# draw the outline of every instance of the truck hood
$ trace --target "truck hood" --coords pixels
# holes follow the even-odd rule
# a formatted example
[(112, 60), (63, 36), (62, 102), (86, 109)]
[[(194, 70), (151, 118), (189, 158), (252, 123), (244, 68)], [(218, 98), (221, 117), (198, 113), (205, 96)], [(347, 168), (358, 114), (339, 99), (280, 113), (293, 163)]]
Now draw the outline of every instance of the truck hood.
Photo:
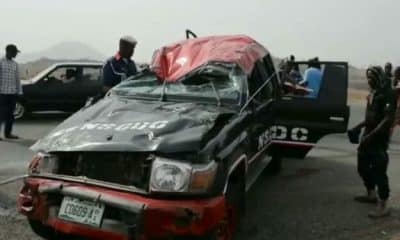
[(179, 103), (122, 99), (112, 95), (91, 106), (81, 110), (62, 123), (45, 137), (37, 142), (30, 148), (34, 151), (57, 152), (103, 151), (108, 152), (167, 152), (195, 151), (200, 149), (203, 138), (214, 126), (217, 119), (222, 116), (232, 115), (236, 113), (230, 109), (218, 107), (214, 105), (208, 105), (192, 103)]

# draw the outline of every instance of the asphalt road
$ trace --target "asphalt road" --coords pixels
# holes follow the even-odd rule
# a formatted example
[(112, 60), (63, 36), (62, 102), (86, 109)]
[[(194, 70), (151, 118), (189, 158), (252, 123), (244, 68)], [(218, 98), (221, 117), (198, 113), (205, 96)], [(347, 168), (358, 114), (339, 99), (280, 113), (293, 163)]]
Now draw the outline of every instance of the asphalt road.
[[(398, 173), (400, 169), (400, 129), (395, 132), (390, 151), (391, 160), (389, 173), (392, 191), (392, 198), (391, 203), (393, 207), (392, 216), (381, 220), (370, 220), (367, 216), (368, 211), (372, 210), (373, 206), (363, 205), (353, 202), (353, 196), (364, 191), (356, 170), (356, 155), (355, 146), (348, 143), (345, 135), (332, 135), (324, 138), (305, 160), (291, 159), (285, 159), (283, 172), (277, 176), (263, 175), (248, 192), (247, 215), (237, 239), (259, 240), (264, 239), (289, 240), (296, 239), (317, 239), (321, 240), (338, 239), (400, 239), (400, 207), (400, 177)], [(32, 156), (28, 147), (54, 127), (66, 117), (65, 115), (40, 115), (28, 120), (16, 123), (15, 132), (24, 139), (18, 141), (8, 142), (0, 142), (0, 181), (9, 177), (24, 173), (27, 165)], [(14, 240), (31, 239), (38, 240), (31, 231), (25, 219), (15, 212), (15, 199), (21, 185), (20, 181), (0, 187), (0, 239)], [(350, 125), (354, 124), (362, 119), (363, 111), (361, 106), (353, 106)]]

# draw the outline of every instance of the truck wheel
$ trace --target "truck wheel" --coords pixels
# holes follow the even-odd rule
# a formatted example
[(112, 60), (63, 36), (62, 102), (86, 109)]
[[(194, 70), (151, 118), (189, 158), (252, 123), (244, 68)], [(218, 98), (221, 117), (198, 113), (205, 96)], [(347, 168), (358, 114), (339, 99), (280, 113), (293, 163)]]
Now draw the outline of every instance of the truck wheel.
[(21, 119), (26, 116), (27, 110), (27, 109), (24, 104), (19, 101), (17, 101), (14, 112), (14, 119)]
[(273, 155), (271, 162), (267, 165), (266, 170), (268, 174), (276, 175), (280, 173), (282, 169), (282, 157), (280, 155), (276, 154), (277, 155)]
[(290, 149), (289, 152), (289, 156), (294, 158), (303, 159), (305, 158), (308, 153), (312, 148), (310, 147), (305, 147), (307, 148)]
[(226, 226), (219, 232), (217, 240), (233, 240), (237, 232), (240, 227), (241, 221), (244, 216), (245, 210), (245, 173), (239, 169), (233, 173), (230, 178), (228, 185), (227, 191), (225, 196), (226, 200), (226, 211), (227, 211), (226, 215), (227, 217), (226, 222)]
[(36, 220), (28, 220), (30, 226), (34, 233), (45, 239), (49, 240), (53, 240), (57, 238), (56, 237), (53, 230), (51, 228), (44, 225), (38, 221)]

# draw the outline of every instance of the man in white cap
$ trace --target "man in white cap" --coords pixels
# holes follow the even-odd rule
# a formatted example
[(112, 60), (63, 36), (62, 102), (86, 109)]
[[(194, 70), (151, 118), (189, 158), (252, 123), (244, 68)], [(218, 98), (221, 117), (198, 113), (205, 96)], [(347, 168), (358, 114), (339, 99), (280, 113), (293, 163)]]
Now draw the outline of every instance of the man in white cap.
[(137, 68), (135, 62), (130, 58), (133, 56), (135, 48), (137, 44), (137, 40), (130, 36), (125, 36), (120, 39), (119, 44), (119, 50), (114, 56), (107, 60), (106, 64), (104, 65), (103, 72), (103, 89), (105, 93), (110, 89), (122, 81), (131, 76), (137, 74)]

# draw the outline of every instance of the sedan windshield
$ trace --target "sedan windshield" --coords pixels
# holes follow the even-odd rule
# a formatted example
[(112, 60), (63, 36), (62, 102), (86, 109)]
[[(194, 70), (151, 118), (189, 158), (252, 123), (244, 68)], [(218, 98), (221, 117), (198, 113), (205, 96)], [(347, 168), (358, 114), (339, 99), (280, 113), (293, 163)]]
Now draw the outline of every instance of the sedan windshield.
[(150, 73), (133, 77), (123, 82), (114, 88), (113, 91), (118, 95), (134, 97), (142, 97), (153, 98), (163, 100), (171, 98), (184, 97), (188, 98), (193, 101), (197, 99), (206, 99), (210, 101), (213, 101), (219, 104), (226, 101), (239, 103), (243, 87), (243, 83), (246, 79), (246, 75), (242, 71), (232, 67), (212, 66), (207, 66), (176, 82), (168, 82), (158, 79), (154, 73)]

